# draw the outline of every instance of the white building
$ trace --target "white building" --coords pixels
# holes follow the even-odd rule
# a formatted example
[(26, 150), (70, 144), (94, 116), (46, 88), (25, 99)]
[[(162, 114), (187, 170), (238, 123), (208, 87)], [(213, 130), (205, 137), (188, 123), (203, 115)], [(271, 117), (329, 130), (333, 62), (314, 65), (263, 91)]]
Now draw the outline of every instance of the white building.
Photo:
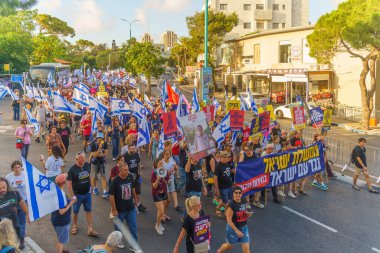
[(140, 42), (141, 40), (141, 43), (152, 43), (153, 45), (153, 40), (152, 36), (148, 33), (144, 33), (143, 37), (142, 35)]
[(177, 44), (178, 40), (178, 36), (172, 31), (166, 31), (161, 37), (161, 44), (164, 44), (167, 51), (169, 51)]
[(303, 26), (309, 24), (309, 0), (209, 0), (209, 8), (214, 11), (230, 14), (236, 12), (239, 17), (239, 23), (227, 37), (229, 39), (234, 38), (259, 31), (288, 28), (292, 27)]

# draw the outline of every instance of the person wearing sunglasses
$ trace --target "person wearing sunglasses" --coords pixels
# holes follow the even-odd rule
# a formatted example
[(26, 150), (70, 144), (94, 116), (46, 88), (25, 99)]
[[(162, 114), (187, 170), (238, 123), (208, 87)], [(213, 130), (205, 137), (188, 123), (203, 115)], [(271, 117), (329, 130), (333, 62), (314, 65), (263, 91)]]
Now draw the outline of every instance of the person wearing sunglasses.
[(222, 244), (216, 253), (221, 253), (233, 249), (234, 245), (241, 244), (243, 253), (250, 253), (249, 243), (250, 245), (250, 238), (247, 223), (248, 218), (252, 216), (253, 213), (247, 212), (246, 205), (244, 198), (242, 198), (242, 188), (236, 185), (233, 189), (233, 199), (229, 203), (226, 210), (226, 218), (227, 222), (226, 229), (226, 243)]

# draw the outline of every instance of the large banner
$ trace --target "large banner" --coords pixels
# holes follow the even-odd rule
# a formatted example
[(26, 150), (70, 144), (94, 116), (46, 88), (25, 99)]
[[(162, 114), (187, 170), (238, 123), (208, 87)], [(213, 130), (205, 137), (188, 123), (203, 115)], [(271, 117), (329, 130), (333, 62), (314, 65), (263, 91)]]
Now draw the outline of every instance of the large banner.
[(251, 194), (265, 188), (283, 185), (317, 173), (323, 171), (325, 167), (323, 151), (323, 147), (320, 141), (309, 146), (276, 154), (273, 154), (252, 160), (240, 163), (238, 163), (236, 177), (236, 185), (239, 185), (243, 190), (243, 194)]
[(200, 159), (214, 153), (215, 149), (214, 145), (214, 141), (212, 137), (211, 131), (207, 123), (205, 113), (201, 111), (194, 114), (189, 115), (184, 117), (180, 117), (180, 124), (182, 128), (189, 148), (190, 154), (193, 159)]

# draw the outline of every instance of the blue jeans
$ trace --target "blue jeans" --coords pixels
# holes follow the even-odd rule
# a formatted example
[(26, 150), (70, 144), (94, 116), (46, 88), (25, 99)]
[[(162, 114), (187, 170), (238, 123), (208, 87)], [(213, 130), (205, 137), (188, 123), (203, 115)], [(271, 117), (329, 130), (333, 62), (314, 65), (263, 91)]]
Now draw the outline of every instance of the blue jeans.
[(13, 109), (13, 120), (18, 121), (20, 120), (20, 106), (14, 106)]
[(26, 161), (27, 159), (28, 153), (30, 144), (24, 144), (21, 150), (21, 155)]
[(18, 214), (17, 218), (20, 231), (19, 233), (20, 239), (24, 239), (25, 238), (26, 230), (26, 215), (24, 211), (20, 208), (18, 208)]
[(180, 167), (179, 166), (178, 172), (180, 177), (179, 181), (177, 185), (177, 189), (178, 191), (182, 189), (186, 184), (186, 172), (184, 168)]
[[(138, 241), (137, 232), (137, 213), (135, 207), (134, 209), (128, 212), (124, 212), (118, 213), (118, 217), (121, 221), (122, 223), (125, 220), (132, 235), (136, 241), (136, 242)], [(118, 231), (120, 231), (117, 226), (115, 226), (115, 230)]]
[(113, 158), (115, 158), (119, 155), (120, 151), (119, 152), (120, 141), (120, 137), (121, 136), (117, 135), (112, 134), (112, 154)]

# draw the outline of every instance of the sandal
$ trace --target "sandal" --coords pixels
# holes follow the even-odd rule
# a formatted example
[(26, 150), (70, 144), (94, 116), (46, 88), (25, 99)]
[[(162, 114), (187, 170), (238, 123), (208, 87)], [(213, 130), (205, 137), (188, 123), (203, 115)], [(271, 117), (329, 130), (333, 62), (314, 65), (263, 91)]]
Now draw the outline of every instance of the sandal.
[(71, 234), (74, 235), (76, 235), (78, 232), (78, 228), (76, 226), (72, 226), (71, 230)]
[(99, 235), (99, 233), (95, 232), (97, 231), (91, 230), (92, 231), (88, 232), (88, 236), (91, 237), (98, 237)]
[(173, 219), (171, 217), (167, 216), (165, 216), (165, 221), (171, 221)]
[(222, 218), (223, 217), (223, 213), (219, 210), (216, 210), (216, 213), (217, 217)]
[(298, 192), (304, 195), (308, 195), (308, 193), (306, 191), (302, 190), (301, 190)]

